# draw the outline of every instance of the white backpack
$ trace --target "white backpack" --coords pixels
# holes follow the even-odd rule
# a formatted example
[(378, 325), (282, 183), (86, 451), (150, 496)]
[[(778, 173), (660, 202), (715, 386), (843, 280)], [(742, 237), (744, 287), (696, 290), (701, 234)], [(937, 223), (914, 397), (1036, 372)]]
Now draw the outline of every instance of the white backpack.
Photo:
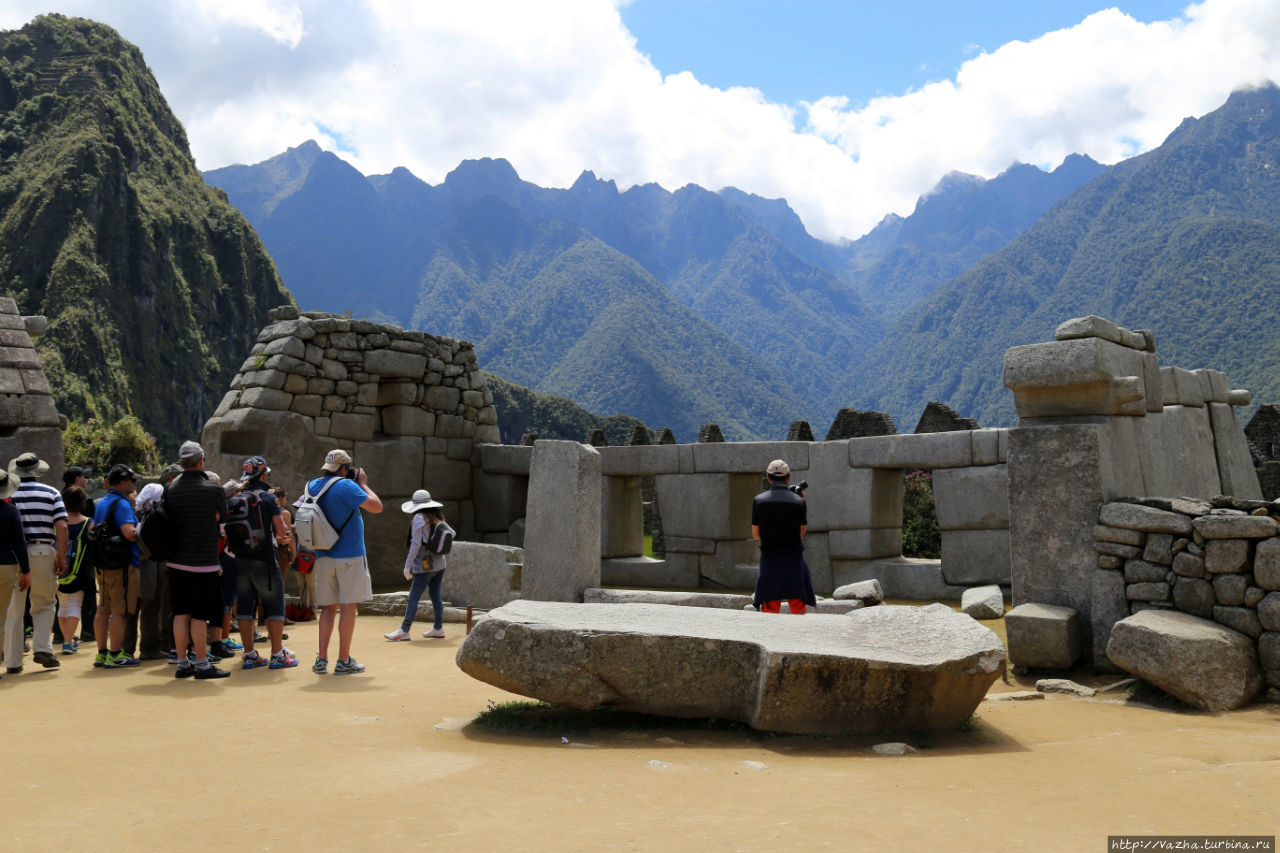
[[(340, 536), (342, 528), (335, 530), (319, 505), (319, 500), (341, 477), (332, 477), (314, 497), (304, 486), (303, 494), (294, 516), (296, 539), (300, 547), (310, 551), (327, 550), (335, 545)], [(344, 521), (343, 528), (347, 525)]]

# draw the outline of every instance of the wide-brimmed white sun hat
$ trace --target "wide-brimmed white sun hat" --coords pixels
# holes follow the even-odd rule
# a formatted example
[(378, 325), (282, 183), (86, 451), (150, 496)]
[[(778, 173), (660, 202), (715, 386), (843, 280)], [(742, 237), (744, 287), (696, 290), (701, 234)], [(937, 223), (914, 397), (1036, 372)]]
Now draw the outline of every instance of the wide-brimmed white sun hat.
[(401, 505), (402, 512), (410, 514), (422, 509), (436, 507), (443, 507), (443, 504), (432, 499), (430, 492), (424, 489), (419, 489), (414, 492), (412, 498)]

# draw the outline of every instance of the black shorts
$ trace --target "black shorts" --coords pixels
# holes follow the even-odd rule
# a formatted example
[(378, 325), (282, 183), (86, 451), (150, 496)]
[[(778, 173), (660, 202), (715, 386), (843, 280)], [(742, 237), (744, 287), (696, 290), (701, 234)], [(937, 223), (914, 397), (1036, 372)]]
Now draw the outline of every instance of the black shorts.
[(193, 619), (221, 624), (223, 613), (222, 597), (219, 580), (219, 575), (215, 572), (192, 572), (176, 569), (169, 570), (172, 611), (175, 616), (189, 616)]

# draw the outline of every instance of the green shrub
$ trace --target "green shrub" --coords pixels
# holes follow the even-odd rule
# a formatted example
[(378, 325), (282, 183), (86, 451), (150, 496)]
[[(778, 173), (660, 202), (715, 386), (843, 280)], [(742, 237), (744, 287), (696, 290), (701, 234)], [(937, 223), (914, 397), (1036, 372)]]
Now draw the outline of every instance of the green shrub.
[(137, 417), (128, 414), (111, 424), (97, 417), (82, 421), (70, 421), (63, 435), (66, 458), (66, 464), (92, 468), (95, 473), (104, 475), (114, 465), (124, 463), (144, 474), (157, 474), (160, 467), (156, 439), (144, 430)]
[(935, 508), (931, 472), (924, 470), (904, 471), (903, 524), (903, 537), (902, 552), (904, 556), (910, 557), (940, 559), (940, 533)]

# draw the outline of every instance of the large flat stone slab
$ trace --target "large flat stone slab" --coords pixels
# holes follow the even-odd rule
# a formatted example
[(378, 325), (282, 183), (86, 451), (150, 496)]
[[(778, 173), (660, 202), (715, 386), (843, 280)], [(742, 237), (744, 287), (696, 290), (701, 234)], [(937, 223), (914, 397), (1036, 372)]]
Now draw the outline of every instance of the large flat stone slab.
[(1243, 634), (1197, 616), (1168, 610), (1145, 610), (1114, 623), (1107, 647), (1107, 656), (1121, 668), (1148, 681), (1190, 705), (1212, 711), (1236, 709), (1253, 701), (1264, 687), (1253, 642)]
[(583, 710), (604, 706), (664, 716), (733, 719), (764, 731), (835, 734), (858, 731), (951, 729), (964, 723), (1000, 673), (1006, 655), (998, 636), (969, 618), (937, 603), (924, 607), (878, 606), (843, 615), (778, 616), (751, 612), (652, 604), (581, 604), (521, 600), (495, 610), (477, 624), (458, 651), (457, 664), (467, 674), (508, 691)]

